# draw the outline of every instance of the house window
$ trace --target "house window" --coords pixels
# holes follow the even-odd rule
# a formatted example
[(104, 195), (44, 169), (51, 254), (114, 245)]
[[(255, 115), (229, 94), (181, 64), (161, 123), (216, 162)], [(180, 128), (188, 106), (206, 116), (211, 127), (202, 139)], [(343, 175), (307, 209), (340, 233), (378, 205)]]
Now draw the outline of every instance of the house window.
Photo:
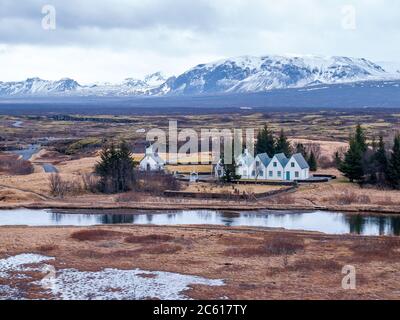
[(263, 177), (264, 176), (264, 172), (262, 171), (260, 171), (259, 174), (259, 176)]
[(293, 168), (295, 167), (295, 163), (293, 161), (291, 164), (292, 169)]
[(275, 167), (277, 167), (277, 162), (274, 162), (273, 165)]
[(279, 178), (280, 177), (282, 176), (282, 172), (280, 171), (277, 172)]
[(260, 162), (258, 161), (256, 161), (256, 166), (260, 166)]
[(220, 170), (218, 170), (218, 176), (221, 176), (222, 175), (222, 171)]
[(273, 171), (269, 171), (269, 177), (272, 177), (273, 175)]
[(252, 176), (255, 177), (256, 175), (256, 171), (254, 169), (252, 172)]
[(298, 171), (295, 172), (295, 177), (298, 178), (300, 177), (298, 176), (300, 176)]

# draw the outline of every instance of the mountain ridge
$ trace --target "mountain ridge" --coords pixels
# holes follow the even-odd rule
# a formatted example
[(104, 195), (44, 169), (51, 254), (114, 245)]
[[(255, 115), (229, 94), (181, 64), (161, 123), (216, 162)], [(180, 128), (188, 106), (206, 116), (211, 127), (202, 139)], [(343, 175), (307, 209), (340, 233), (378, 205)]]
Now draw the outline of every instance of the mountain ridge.
[(227, 93), (246, 93), (265, 92), (277, 89), (300, 88), (306, 88), (318, 85), (326, 85), (367, 81), (380, 81), (400, 79), (400, 73), (387, 71), (383, 66), (363, 58), (354, 58), (339, 56), (326, 57), (309, 55), (303, 56), (284, 56), (269, 55), (260, 57), (250, 56), (240, 56), (198, 65), (177, 76), (167, 78), (160, 71), (146, 76), (142, 79), (126, 78), (123, 82), (115, 84), (105, 83), (100, 83), (89, 85), (82, 85), (70, 78), (65, 78), (55, 81), (44, 80), (39, 78), (29, 78), (25, 81), (13, 82), (0, 82), (0, 96), (71, 96), (135, 96), (200, 95)]

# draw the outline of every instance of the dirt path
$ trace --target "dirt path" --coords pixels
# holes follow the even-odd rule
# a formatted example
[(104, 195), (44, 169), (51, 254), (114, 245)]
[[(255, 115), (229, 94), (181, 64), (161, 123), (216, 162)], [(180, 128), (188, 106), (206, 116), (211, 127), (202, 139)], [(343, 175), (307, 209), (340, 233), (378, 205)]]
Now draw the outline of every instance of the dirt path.
[(17, 188), (6, 185), (4, 185), (0, 184), (0, 188), (12, 190), (14, 190), (26, 193), (32, 194), (37, 196), (42, 200), (46, 201), (47, 200), (52, 200), (54, 199), (50, 197), (33, 191), (25, 189)]

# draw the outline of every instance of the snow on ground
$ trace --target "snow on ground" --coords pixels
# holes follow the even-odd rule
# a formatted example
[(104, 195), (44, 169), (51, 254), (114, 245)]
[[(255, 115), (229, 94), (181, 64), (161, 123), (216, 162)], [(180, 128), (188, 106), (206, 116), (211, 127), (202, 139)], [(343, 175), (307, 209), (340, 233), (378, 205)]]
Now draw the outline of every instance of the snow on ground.
[[(87, 272), (74, 269), (66, 269), (56, 270), (54, 277), (50, 272), (51, 268), (43, 262), (54, 260), (54, 258), (33, 254), (23, 254), (0, 260), (0, 278), (17, 280), (23, 278), (23, 273), (29, 271), (43, 272), (43, 279), (29, 284), (43, 287), (43, 293), (51, 293), (55, 299), (71, 300), (137, 300), (150, 298), (163, 299), (175, 299), (184, 300), (189, 298), (183, 293), (193, 285), (221, 286), (225, 283), (221, 280), (212, 280), (196, 276), (192, 276), (166, 272), (151, 272), (138, 269), (130, 270), (106, 269), (96, 272)], [(22, 299), (26, 294), (8, 285), (2, 285), (0, 289), (0, 299)]]

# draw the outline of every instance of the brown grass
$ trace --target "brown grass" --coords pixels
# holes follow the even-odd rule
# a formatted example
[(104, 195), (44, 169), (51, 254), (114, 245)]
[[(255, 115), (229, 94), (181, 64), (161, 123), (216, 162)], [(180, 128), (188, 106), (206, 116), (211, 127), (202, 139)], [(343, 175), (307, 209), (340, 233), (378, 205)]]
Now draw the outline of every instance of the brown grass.
[(293, 255), (300, 251), (304, 250), (304, 240), (300, 238), (286, 235), (274, 235), (272, 238), (266, 239), (264, 244), (259, 246), (253, 247), (245, 246), (235, 247), (225, 250), (225, 255), (230, 256), (240, 256), (244, 257), (261, 256), (274, 256), (289, 255)]
[(16, 155), (0, 155), (0, 172), (11, 175), (28, 175), (34, 172), (34, 169), (32, 165), (29, 161), (24, 160), (20, 158)]
[(145, 243), (146, 244), (150, 244), (162, 242), (167, 242), (175, 240), (175, 238), (171, 236), (167, 235), (163, 235), (151, 234), (152, 235), (140, 236), (133, 236), (133, 235), (126, 238), (125, 237), (125, 241), (126, 243), (137, 244), (141, 244)]
[(377, 240), (366, 241), (362, 239), (356, 240), (350, 248), (353, 253), (353, 256), (357, 258), (357, 260), (362, 260), (369, 261), (378, 259), (379, 260), (391, 260), (394, 258), (400, 258), (400, 254), (398, 251), (400, 248), (400, 240), (396, 238), (386, 238)]
[(57, 250), (59, 247), (57, 245), (51, 244), (45, 244), (47, 245), (42, 245), (37, 247), (36, 250), (40, 252), (45, 253)]
[(339, 263), (336, 261), (329, 259), (313, 259), (307, 258), (309, 259), (303, 259), (295, 262), (288, 267), (289, 270), (298, 272), (311, 271), (325, 271), (336, 272), (334, 271), (340, 272), (343, 266)]
[(124, 233), (115, 231), (107, 230), (93, 229), (95, 230), (83, 230), (75, 232), (71, 234), (71, 238), (80, 241), (97, 241), (108, 240), (114, 238), (118, 238), (124, 235)]

